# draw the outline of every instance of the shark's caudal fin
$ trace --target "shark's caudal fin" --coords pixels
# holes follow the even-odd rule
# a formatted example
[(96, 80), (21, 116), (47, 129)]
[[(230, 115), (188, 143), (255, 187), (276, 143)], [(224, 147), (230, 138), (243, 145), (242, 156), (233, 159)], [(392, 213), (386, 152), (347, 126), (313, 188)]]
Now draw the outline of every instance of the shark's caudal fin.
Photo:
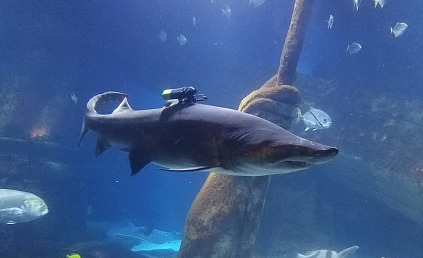
[[(84, 118), (80, 135), (78, 143), (78, 148), (80, 145), (80, 143), (82, 139), (89, 130), (91, 128), (87, 128), (86, 123), (87, 117), (98, 114), (98, 110), (102, 107), (112, 101), (123, 101), (120, 105), (114, 112), (123, 106), (123, 110), (129, 108), (130, 110), (129, 104), (125, 101), (128, 96), (127, 94), (118, 92), (109, 91), (102, 94), (99, 94), (90, 99), (87, 104), (86, 111)], [(101, 148), (99, 148), (103, 150), (98, 153), (99, 154), (105, 150), (105, 149)], [(96, 156), (97, 154), (97, 146), (96, 148)]]
[(351, 254), (353, 253), (358, 249), (360, 248), (357, 246), (354, 246), (350, 247), (342, 251), (338, 254), (338, 258), (346, 258)]

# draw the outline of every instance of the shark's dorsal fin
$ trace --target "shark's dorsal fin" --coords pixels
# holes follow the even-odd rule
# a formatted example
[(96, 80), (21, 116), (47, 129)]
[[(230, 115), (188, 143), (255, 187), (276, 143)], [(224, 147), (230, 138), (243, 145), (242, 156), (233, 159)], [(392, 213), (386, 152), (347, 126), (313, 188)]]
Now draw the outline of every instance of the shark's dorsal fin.
[(137, 173), (146, 165), (151, 162), (151, 158), (147, 155), (142, 150), (138, 149), (131, 149), (129, 152), (129, 156), (128, 154), (130, 164), (131, 172), (131, 176), (135, 175)]
[(121, 103), (112, 113), (112, 114), (116, 114), (114, 113), (125, 111), (132, 110), (132, 109), (129, 104), (127, 98), (125, 97)]
[(345, 258), (349, 256), (349, 255), (353, 253), (358, 249), (360, 248), (357, 246), (353, 246), (351, 247), (350, 247), (342, 251), (338, 254), (338, 258)]
[(109, 148), (111, 145), (107, 140), (102, 137), (98, 137), (95, 149), (95, 154), (96, 158), (98, 156)]
[(161, 170), (175, 172), (192, 172), (197, 171), (210, 169), (212, 167), (204, 166), (198, 166), (194, 167), (191, 167), (179, 169), (165, 168), (160, 168)]

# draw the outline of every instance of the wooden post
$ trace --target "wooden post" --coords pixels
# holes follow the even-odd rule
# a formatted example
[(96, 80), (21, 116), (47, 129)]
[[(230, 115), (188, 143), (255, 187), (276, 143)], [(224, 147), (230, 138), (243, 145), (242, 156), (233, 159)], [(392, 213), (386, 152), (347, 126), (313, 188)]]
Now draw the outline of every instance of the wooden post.
[[(246, 258), (251, 257), (270, 179), (270, 176), (254, 177), (239, 177), (222, 175), (211, 173), (193, 203), (186, 219), (183, 238), (180, 250), (178, 254), (178, 258), (207, 258), (211, 257), (222, 258)], [(296, 70), (305, 34), (307, 22), (311, 12), (313, 0), (296, 0), (290, 26), (283, 50), (278, 74), (269, 79), (260, 89), (254, 91), (244, 98), (239, 107), (239, 111), (256, 115), (273, 122), (289, 130), (292, 121), (297, 117), (297, 108), (301, 100), (299, 91), (294, 87), (290, 86), (295, 79)]]

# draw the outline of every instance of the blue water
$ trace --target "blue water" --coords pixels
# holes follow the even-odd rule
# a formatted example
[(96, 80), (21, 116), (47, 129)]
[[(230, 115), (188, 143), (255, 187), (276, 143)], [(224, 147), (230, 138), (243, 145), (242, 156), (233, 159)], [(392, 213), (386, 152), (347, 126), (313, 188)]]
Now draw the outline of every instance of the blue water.
[[(207, 0), (129, 0), (23, 1), (1, 0), (0, 8), (0, 138), (22, 139), (29, 143), (0, 149), (1, 155), (35, 160), (42, 159), (58, 161), (65, 167), (66, 175), (45, 173), (34, 166), (24, 166), (24, 174), (9, 174), (10, 168), (3, 164), (0, 168), (0, 178), (6, 178), (0, 187), (37, 192), (47, 202), (50, 211), (48, 215), (33, 222), (6, 227), (0, 243), (1, 257), (58, 257), (75, 244), (103, 238), (86, 229), (87, 221), (131, 221), (136, 224), (167, 231), (182, 232), (186, 214), (208, 174), (198, 172), (185, 174), (162, 172), (152, 163), (135, 176), (131, 176), (126, 154), (113, 147), (98, 158), (94, 157), (95, 135), (89, 132), (78, 149), (77, 145), (86, 103), (95, 94), (111, 90), (124, 92), (130, 95), (129, 101), (133, 109), (148, 109), (162, 106), (161, 92), (167, 88), (194, 86), (209, 97), (207, 104), (236, 109), (243, 98), (266, 82), (278, 69), (280, 56), (292, 13), (294, 0), (268, 0), (256, 9), (250, 6), (248, 0), (216, 0), (214, 4)], [(385, 95), (419, 102), (422, 96), (423, 64), (423, 6), (418, 0), (404, 1), (389, 0), (383, 9), (375, 8), (373, 1), (363, 0), (358, 12), (353, 11), (353, 1), (315, 1), (298, 67), (300, 76), (338, 82), (337, 94), (331, 99), (309, 89), (304, 96), (306, 105), (317, 104), (333, 116), (334, 126), (329, 133), (319, 132), (314, 135), (302, 134), (329, 144), (337, 144), (355, 151), (354, 155), (370, 157), (365, 150), (372, 147), (370, 142), (341, 144), (351, 131), (380, 118), (365, 120), (358, 116), (367, 110), (353, 104), (362, 92), (375, 97)], [(368, 203), (354, 191), (317, 176), (319, 170), (313, 170), (310, 174), (279, 176), (272, 182), (271, 189), (286, 184), (308, 186), (307, 181), (319, 182), (318, 198), (323, 199), (335, 208), (353, 202), (369, 211), (356, 213), (346, 218), (343, 212), (332, 220), (323, 222), (329, 227), (324, 243), (332, 242), (332, 246), (310, 245), (304, 248), (341, 250), (356, 244), (361, 248), (355, 257), (397, 257), (407, 249), (409, 258), (423, 258), (423, 226), (372, 200)], [(283, 223), (268, 207), (257, 242), (257, 257), (281, 257), (271, 239), (280, 239), (281, 229), (274, 226)], [(401, 37), (395, 39), (389, 30), (398, 22), (406, 22), (409, 26)], [(284, 201), (276, 191), (269, 190), (270, 207), (284, 206)], [(364, 47), (357, 54), (349, 55), (346, 49), (354, 40)], [(230, 19), (223, 17), (220, 10), (226, 5), (230, 6), (232, 13)], [(180, 46), (175, 38), (182, 33), (187, 39), (186, 45)], [(331, 13), (334, 17), (333, 29), (327, 30), (327, 20)], [(167, 33), (167, 41), (161, 42), (158, 36), (161, 29)], [(418, 128), (422, 128), (418, 117), (407, 121)], [(386, 252), (386, 247), (391, 245), (391, 235), (396, 251)], [(422, 157), (420, 148), (410, 160)], [(76, 104), (71, 97), (72, 93), (78, 98)], [(196, 17), (196, 26), (192, 24), (192, 17)], [(409, 139), (403, 138), (400, 142), (408, 143)], [(295, 132), (304, 133), (298, 126)], [(375, 123), (376, 132), (381, 128)]]

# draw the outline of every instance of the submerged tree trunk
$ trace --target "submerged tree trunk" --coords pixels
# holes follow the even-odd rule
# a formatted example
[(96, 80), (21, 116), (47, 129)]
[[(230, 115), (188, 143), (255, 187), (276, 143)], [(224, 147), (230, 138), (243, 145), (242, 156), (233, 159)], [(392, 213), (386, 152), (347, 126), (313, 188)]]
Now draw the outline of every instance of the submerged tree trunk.
[[(222, 175), (211, 173), (193, 203), (186, 219), (183, 238), (178, 258), (190, 258), (194, 257), (201, 258), (218, 257), (227, 258), (246, 258), (251, 257), (270, 179), (270, 176), (252, 177), (241, 177)], [(296, 0), (290, 26), (281, 57), (280, 67), (278, 73), (267, 81), (262, 87), (246, 96), (242, 101), (239, 107), (240, 111), (256, 115), (275, 123), (289, 130), (292, 121), (297, 118), (297, 108), (301, 100), (299, 91), (294, 87), (290, 86), (295, 79), (296, 70), (305, 34), (306, 27), (311, 11), (313, 0)]]

